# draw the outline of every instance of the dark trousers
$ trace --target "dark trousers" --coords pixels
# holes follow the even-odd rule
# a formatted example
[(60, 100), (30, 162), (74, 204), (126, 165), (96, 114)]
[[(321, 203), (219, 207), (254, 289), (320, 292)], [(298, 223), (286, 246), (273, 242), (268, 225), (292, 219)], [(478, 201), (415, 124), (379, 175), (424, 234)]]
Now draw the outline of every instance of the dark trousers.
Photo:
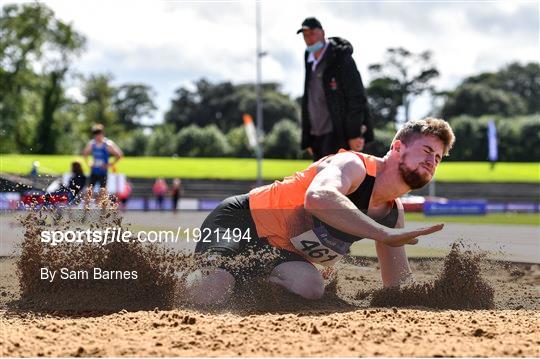
[(179, 199), (179, 195), (177, 194), (173, 194), (172, 197), (172, 209), (175, 213), (177, 210), (177, 208)]
[(208, 253), (225, 257), (245, 256), (242, 259), (222, 262), (219, 267), (226, 270), (234, 276), (237, 281), (242, 281), (269, 275), (275, 266), (285, 262), (294, 261), (307, 261), (298, 254), (280, 248), (272, 247), (266, 239), (258, 237), (256, 226), (252, 217), (249, 205), (249, 195), (246, 194), (227, 198), (208, 215), (201, 226), (201, 235), (195, 247), (195, 253)]
[(91, 173), (90, 178), (90, 185), (94, 187), (95, 187), (95, 185), (99, 183), (101, 189), (102, 188), (107, 188), (107, 174), (101, 174)]
[(330, 133), (319, 136), (312, 136), (312, 143), (313, 157), (314, 161), (316, 161), (323, 157), (328, 155), (337, 153), (340, 147), (337, 143), (334, 133), (330, 131)]

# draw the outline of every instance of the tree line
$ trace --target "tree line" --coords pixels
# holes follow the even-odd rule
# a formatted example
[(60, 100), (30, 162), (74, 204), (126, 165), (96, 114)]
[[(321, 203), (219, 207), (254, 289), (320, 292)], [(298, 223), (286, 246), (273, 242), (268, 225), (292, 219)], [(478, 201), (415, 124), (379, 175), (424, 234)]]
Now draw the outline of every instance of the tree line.
[[(147, 125), (144, 120), (155, 116), (155, 90), (143, 83), (128, 83), (113, 85), (114, 79), (111, 74), (95, 74), (84, 76), (73, 71), (73, 65), (85, 50), (86, 38), (74, 29), (73, 25), (60, 21), (44, 3), (4, 4), (0, 18), (0, 120), (0, 153), (80, 153), (89, 136), (89, 130), (93, 123), (104, 123), (109, 136), (129, 155), (223, 157), (252, 157), (254, 152), (248, 148), (241, 119), (244, 113), (255, 115), (256, 101), (254, 84), (215, 83), (203, 78), (188, 86), (179, 87), (175, 92), (169, 108), (158, 125)], [(440, 76), (431, 51), (414, 53), (402, 48), (388, 48), (382, 62), (368, 66), (371, 80), (366, 86), (368, 101), (376, 129), (376, 140), (366, 150), (382, 156), (386, 151), (394, 133), (399, 110), (403, 108), (403, 117), (408, 120), (410, 106), (417, 96), (427, 92), (434, 98), (432, 114), (449, 120), (455, 129), (457, 141), (451, 160), (487, 160), (487, 119), (494, 118), (498, 126), (501, 161), (540, 161), (540, 63), (511, 63), (494, 72), (486, 72), (467, 77), (451, 91), (437, 92), (432, 84)], [(300, 98), (294, 98), (283, 92), (278, 83), (265, 83), (262, 87), (264, 127), (264, 153), (267, 158), (306, 158), (300, 150)]]

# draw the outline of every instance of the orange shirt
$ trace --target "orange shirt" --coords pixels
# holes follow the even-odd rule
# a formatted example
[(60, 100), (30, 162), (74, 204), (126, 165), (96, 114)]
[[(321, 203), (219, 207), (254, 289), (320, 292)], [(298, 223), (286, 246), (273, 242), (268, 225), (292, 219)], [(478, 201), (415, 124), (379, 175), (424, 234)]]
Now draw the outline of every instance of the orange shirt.
[[(311, 214), (304, 209), (305, 194), (307, 190), (317, 173), (317, 167), (320, 162), (329, 158), (327, 156), (312, 164), (304, 170), (297, 172), (281, 181), (276, 181), (272, 184), (256, 188), (250, 191), (249, 195), (250, 211), (256, 227), (258, 236), (267, 239), (271, 245), (288, 250), (292, 252), (299, 253), (289, 240), (294, 237), (313, 228), (313, 220)], [(365, 164), (368, 175), (376, 176), (376, 162), (371, 156), (356, 152), (352, 152), (359, 156)], [(346, 152), (344, 149), (338, 152)]]

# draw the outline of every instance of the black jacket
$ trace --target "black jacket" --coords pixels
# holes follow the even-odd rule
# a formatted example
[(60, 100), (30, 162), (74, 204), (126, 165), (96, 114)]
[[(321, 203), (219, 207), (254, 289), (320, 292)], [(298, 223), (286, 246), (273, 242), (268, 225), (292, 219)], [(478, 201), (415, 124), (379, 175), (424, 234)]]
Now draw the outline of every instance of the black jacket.
[[(348, 140), (357, 137), (364, 137), (366, 143), (373, 141), (373, 127), (367, 103), (365, 91), (360, 74), (352, 57), (353, 47), (347, 40), (337, 37), (328, 38), (329, 44), (324, 55), (327, 63), (323, 76), (323, 84), (333, 126), (333, 131), (339, 146), (349, 150)], [(311, 63), (307, 62), (309, 53), (305, 51), (305, 78), (304, 95), (302, 101), (302, 139), (301, 143), (302, 149), (312, 146), (312, 137), (310, 133), (310, 123), (308, 107), (308, 85), (311, 74)], [(366, 125), (366, 131), (361, 133), (361, 125)]]

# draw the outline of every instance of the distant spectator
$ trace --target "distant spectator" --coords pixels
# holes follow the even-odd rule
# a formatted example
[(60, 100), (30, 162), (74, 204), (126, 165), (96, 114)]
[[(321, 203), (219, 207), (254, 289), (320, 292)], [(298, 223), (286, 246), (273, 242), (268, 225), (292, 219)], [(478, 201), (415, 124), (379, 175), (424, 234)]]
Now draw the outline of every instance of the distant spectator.
[[(87, 144), (83, 152), (85, 163), (91, 167), (90, 185), (94, 187), (98, 183), (100, 188), (106, 188), (108, 171), (109, 167), (114, 168), (114, 165), (123, 157), (123, 153), (119, 147), (111, 140), (105, 137), (104, 126), (100, 124), (96, 124), (92, 128), (93, 139)], [(112, 154), (115, 158), (114, 162), (109, 163), (109, 158)], [(88, 155), (92, 155), (93, 159), (92, 163), (89, 164), (88, 159)], [(96, 187), (92, 189), (96, 192)]]
[(33, 161), (32, 166), (30, 173), (31, 178), (32, 182), (32, 187), (35, 187), (36, 185), (36, 178), (38, 177), (39, 173), (39, 168), (40, 164), (39, 161)]
[(176, 178), (173, 181), (171, 192), (172, 192), (172, 209), (175, 214), (177, 211), (178, 202), (182, 194), (182, 183), (180, 179)]
[(161, 210), (163, 209), (163, 205), (164, 197), (168, 191), (168, 187), (165, 180), (162, 178), (157, 178), (154, 184), (152, 189), (154, 194), (156, 197), (156, 204), (158, 209)]
[(39, 172), (39, 168), (40, 164), (39, 161), (33, 161), (32, 166), (30, 173), (30, 175), (34, 177), (38, 176)]
[(72, 175), (68, 183), (68, 188), (71, 193), (76, 198), (85, 186), (87, 179), (83, 172), (81, 164), (78, 160), (71, 163), (71, 171)]
[(350, 42), (340, 37), (333, 37), (327, 38), (320, 22), (314, 16), (305, 19), (297, 33), (302, 33), (307, 48), (304, 53), (305, 72), (304, 93), (302, 100), (302, 138), (301, 143), (302, 149), (306, 149), (315, 161), (327, 155), (334, 154), (341, 148), (357, 151), (362, 151), (365, 143), (373, 141), (373, 127), (369, 112), (366, 94), (360, 74), (352, 57), (353, 48)]

